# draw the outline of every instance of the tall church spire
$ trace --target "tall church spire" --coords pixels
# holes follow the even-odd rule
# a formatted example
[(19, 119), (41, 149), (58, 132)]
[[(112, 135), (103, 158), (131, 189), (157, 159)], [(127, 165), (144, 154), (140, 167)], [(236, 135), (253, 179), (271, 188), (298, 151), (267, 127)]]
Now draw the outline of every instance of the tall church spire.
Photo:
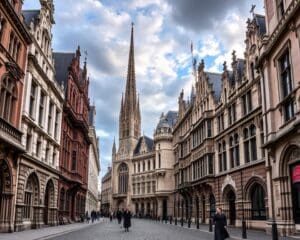
[(135, 70), (134, 51), (134, 25), (132, 22), (131, 27), (131, 32), (129, 52), (127, 77), (126, 84), (125, 95), (121, 103), (121, 107), (119, 121), (119, 138), (120, 142), (119, 147), (124, 150), (121, 151), (127, 152), (131, 149), (123, 149), (129, 147), (124, 146), (130, 146), (129, 148), (132, 148), (139, 138), (141, 133), (140, 128), (141, 130), (141, 120), (140, 116), (139, 103), (137, 99), (136, 84)]
[(130, 105), (132, 108), (136, 103), (136, 86), (135, 71), (134, 52), (134, 25), (132, 22), (131, 30), (131, 34), (130, 47), (129, 54), (128, 67), (127, 78), (125, 96), (125, 105), (128, 105), (129, 103), (127, 102), (130, 102)]

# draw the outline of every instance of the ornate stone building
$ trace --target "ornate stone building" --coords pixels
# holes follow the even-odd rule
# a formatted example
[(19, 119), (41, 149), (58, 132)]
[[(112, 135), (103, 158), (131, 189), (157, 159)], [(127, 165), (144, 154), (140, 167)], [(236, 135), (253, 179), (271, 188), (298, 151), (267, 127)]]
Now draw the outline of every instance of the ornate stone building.
[(245, 220), (248, 227), (259, 228), (265, 228), (267, 205), (267, 194), (265, 166), (265, 156), (262, 150), (263, 132), (260, 86), (261, 78), (255, 69), (255, 62), (259, 53), (258, 46), (265, 31), (264, 17), (254, 13), (253, 19), (248, 21), (246, 41), (245, 59), (237, 59), (234, 51), (232, 55), (232, 71), (228, 71), (225, 61), (222, 74), (210, 73), (205, 71), (204, 62), (199, 63), (197, 71), (194, 63), (195, 87), (192, 91), (190, 102), (185, 101), (183, 91), (179, 96), (179, 118), (174, 128), (174, 145), (176, 158), (175, 171), (176, 190), (174, 210), (176, 217), (207, 223), (217, 207), (222, 207), (228, 219), (228, 224), (237, 226), (241, 226), (241, 221)]
[(24, 80), (27, 58), (27, 50), (28, 46), (32, 41), (30, 36), (23, 22), (22, 12), (21, 12), (23, 1), (19, 0), (12, 1), (6, 0), (0, 1), (0, 170), (0, 232), (10, 232), (14, 231), (16, 193), (17, 191), (17, 168), (19, 161), (19, 155), (25, 151), (24, 147), (21, 143), (22, 135), (20, 123), (21, 123), (21, 114), (23, 94)]
[(22, 130), (23, 134), (22, 141), (23, 146), (25, 146), (26, 152), (21, 156), (19, 161), (15, 227), (16, 231), (27, 229), (38, 228), (44, 225), (53, 225), (57, 224), (57, 197), (59, 173), (59, 158), (62, 106), (64, 99), (63, 87), (59, 86), (54, 78), (54, 63), (52, 53), (52, 31), (54, 8), (52, 0), (45, 1), (40, 1), (41, 5), (41, 10), (29, 10), (23, 11), (26, 23), (33, 40), (28, 52), (28, 63), (25, 82), (22, 117)]
[(85, 213), (86, 193), (87, 193), (88, 173), (89, 147), (91, 140), (89, 134), (88, 116), (90, 107), (88, 94), (89, 80), (87, 76), (86, 60), (82, 69), (80, 66), (80, 49), (78, 46), (76, 53), (54, 53), (56, 75), (56, 79), (59, 83), (64, 85), (65, 91), (65, 99), (63, 107), (61, 138), (61, 145), (59, 165), (61, 173), (59, 181), (58, 194), (58, 213), (60, 221), (78, 221), (81, 214)]
[(98, 210), (98, 178), (100, 170), (100, 166), (99, 159), (100, 155), (99, 148), (99, 139), (96, 134), (95, 125), (95, 121), (96, 111), (95, 106), (91, 106), (90, 108), (89, 115), (89, 134), (91, 142), (89, 146), (89, 151), (88, 172), (88, 186), (86, 199), (85, 210), (89, 212), (90, 213), (94, 210)]
[(269, 219), (267, 227), (268, 233), (271, 229), (271, 224), (277, 223), (278, 231), (283, 236), (292, 234), (300, 230), (300, 199), (299, 195), (300, 189), (300, 112), (300, 42), (300, 2), (296, 0), (271, 0), (265, 2), (267, 31), (259, 48), (260, 54), (256, 63), (263, 80), (261, 85), (262, 99), (263, 125), (265, 134), (263, 146), (265, 150), (268, 185), (268, 197)]
[[(172, 177), (172, 169), (174, 162), (174, 158), (172, 150), (172, 128), (176, 120), (177, 112), (170, 112), (165, 116), (162, 117), (154, 135), (154, 140), (146, 136), (141, 136), (141, 120), (139, 102), (136, 92), (135, 67), (134, 64), (134, 45), (133, 26), (132, 26), (126, 87), (125, 96), (121, 101), (121, 107), (119, 119), (119, 148), (117, 152), (114, 142), (112, 153), (111, 187), (112, 195), (112, 200), (110, 205), (105, 207), (112, 211), (116, 211), (117, 209), (128, 208), (137, 215), (146, 216), (156, 216), (165, 217), (172, 214), (173, 197), (174, 181)], [(109, 180), (108, 175), (101, 181), (109, 185)], [(102, 206), (106, 205), (106, 199), (102, 199)]]

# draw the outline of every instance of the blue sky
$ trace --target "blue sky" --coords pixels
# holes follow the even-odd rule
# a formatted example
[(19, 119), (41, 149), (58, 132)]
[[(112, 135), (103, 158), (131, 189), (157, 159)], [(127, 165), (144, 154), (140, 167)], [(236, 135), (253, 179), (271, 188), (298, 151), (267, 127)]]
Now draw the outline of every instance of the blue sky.
[[(97, 133), (100, 137), (101, 165), (101, 176), (103, 176), (111, 162), (111, 149), (114, 136), (118, 139), (118, 119), (122, 92), (125, 88), (127, 69), (131, 22), (135, 22), (135, 61), (137, 88), (140, 95), (142, 119), (142, 132), (151, 137), (158, 121), (161, 113), (170, 110), (177, 110), (177, 99), (182, 88), (188, 96), (193, 82), (191, 71), (191, 41), (193, 41), (194, 55), (199, 62), (203, 57), (207, 71), (220, 72), (224, 60), (231, 64), (231, 52), (236, 49), (238, 57), (243, 57), (245, 47), (244, 43), (247, 18), (253, 17), (249, 12), (252, 3), (256, 5), (255, 13), (264, 13), (263, 0), (238, 1), (234, 0), (123, 0), (54, 0), (55, 10), (55, 24), (53, 30), (53, 51), (74, 51), (80, 44), (82, 51), (88, 50), (88, 69), (91, 82), (90, 93), (91, 103), (96, 105), (97, 116), (96, 121)], [(24, 9), (40, 9), (39, 0), (24, 0)]]

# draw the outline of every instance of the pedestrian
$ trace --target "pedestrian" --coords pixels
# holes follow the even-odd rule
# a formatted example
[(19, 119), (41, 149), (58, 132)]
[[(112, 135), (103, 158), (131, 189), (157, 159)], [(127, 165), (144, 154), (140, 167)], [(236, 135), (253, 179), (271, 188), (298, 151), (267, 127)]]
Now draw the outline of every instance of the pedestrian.
[(215, 233), (214, 240), (223, 240), (230, 237), (229, 236), (229, 235), (226, 228), (227, 224), (226, 216), (222, 213), (222, 209), (221, 208), (217, 208), (217, 212), (214, 216), (213, 218), (213, 222), (215, 226)]
[(88, 224), (90, 219), (88, 211), (86, 211), (85, 216), (86, 221)]
[(111, 212), (110, 215), (110, 222), (112, 222), (113, 218), (113, 214), (115, 213)]
[(121, 224), (122, 216), (122, 212), (120, 210), (119, 208), (116, 214), (117, 220), (118, 220), (118, 224)]
[(125, 231), (125, 232), (129, 232), (129, 227), (131, 227), (131, 212), (127, 209), (126, 209), (123, 214), (123, 224)]

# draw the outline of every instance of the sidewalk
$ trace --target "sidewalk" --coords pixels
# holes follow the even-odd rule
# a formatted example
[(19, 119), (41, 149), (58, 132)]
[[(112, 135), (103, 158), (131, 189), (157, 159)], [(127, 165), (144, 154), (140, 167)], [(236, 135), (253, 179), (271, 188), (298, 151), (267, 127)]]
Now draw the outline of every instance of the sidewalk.
[[(272, 239), (271, 235), (267, 235), (264, 231), (257, 230), (247, 229), (247, 239), (250, 240), (270, 240)], [(230, 239), (241, 240), (242, 238), (242, 232), (241, 228), (235, 227), (227, 227), (227, 229), (230, 235)], [(184, 228), (202, 232), (209, 232), (209, 225), (207, 224), (201, 224), (200, 223), (199, 228), (198, 230), (195, 223), (191, 223), (191, 228), (188, 228), (188, 224), (184, 222), (183, 227)], [(299, 239), (300, 240), (300, 236), (292, 236), (290, 237), (279, 237), (279, 240), (295, 240)], [(176, 226), (174, 221), (173, 220), (172, 224), (175, 228), (176, 227), (182, 228), (179, 220)], [(167, 223), (157, 222), (159, 224), (165, 224)], [(170, 225), (169, 221), (167, 224)], [(214, 232), (210, 233), (213, 234), (213, 233)]]
[(99, 224), (104, 221), (101, 218), (99, 222), (91, 223), (75, 223), (71, 224), (48, 227), (37, 229), (28, 230), (19, 232), (9, 233), (0, 233), (0, 240), (43, 240), (48, 238), (57, 236), (82, 229), (87, 228), (96, 224)]

